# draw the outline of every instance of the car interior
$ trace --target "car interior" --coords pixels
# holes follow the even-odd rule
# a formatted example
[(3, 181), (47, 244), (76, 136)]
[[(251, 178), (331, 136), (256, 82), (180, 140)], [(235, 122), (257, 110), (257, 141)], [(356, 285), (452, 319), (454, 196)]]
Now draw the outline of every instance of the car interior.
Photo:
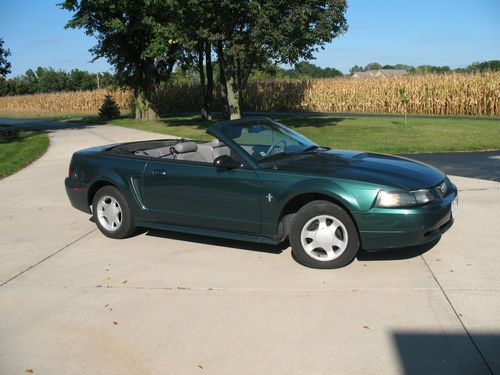
[(144, 142), (120, 146), (111, 150), (116, 153), (155, 158), (192, 161), (211, 163), (220, 156), (225, 155), (229, 155), (236, 159), (238, 159), (226, 144), (215, 138), (211, 141), (207, 142), (197, 142), (185, 139), (158, 141)]

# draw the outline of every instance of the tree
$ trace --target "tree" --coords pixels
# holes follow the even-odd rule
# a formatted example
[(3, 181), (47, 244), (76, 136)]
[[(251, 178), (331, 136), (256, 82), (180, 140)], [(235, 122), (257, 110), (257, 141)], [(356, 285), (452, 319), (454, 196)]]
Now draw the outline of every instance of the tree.
[(402, 64), (396, 64), (395, 66), (394, 64), (394, 69), (398, 69), (410, 71), (414, 71), (415, 69), (415, 67), (410, 65)]
[(115, 88), (119, 87), (119, 83), (117, 77), (109, 72), (106, 72), (102, 73), (97, 73), (96, 81), (98, 77), (99, 80), (99, 84), (100, 88), (106, 87), (109, 88)]
[(118, 84), (115, 76), (108, 72), (100, 73), (92, 73), (85, 71), (74, 69), (69, 72), (62, 70), (55, 70), (52, 68), (39, 67), (34, 71), (30, 68), (23, 74), (12, 78), (8, 80), (0, 77), (0, 96), (9, 95), (15, 95), (32, 94), (42, 92), (46, 93), (50, 92), (91, 90), (96, 89), (98, 85), (102, 88), (116, 88)]
[(72, 69), (69, 73), (65, 73), (68, 75), (68, 86), (69, 90), (73, 91), (86, 90), (93, 90), (98, 88), (98, 78), (97, 74), (93, 74), (87, 71), (83, 71), (78, 69)]
[(178, 5), (175, 0), (65, 0), (60, 7), (74, 13), (72, 19), (67, 23), (66, 28), (83, 28), (87, 35), (94, 35), (97, 39), (97, 44), (90, 50), (95, 59), (104, 58), (115, 68), (117, 77), (121, 83), (130, 86), (134, 91), (136, 119), (149, 120), (157, 118), (157, 104), (155, 98), (155, 90), (161, 82), (169, 80), (175, 63), (181, 59), (185, 51), (179, 42), (179, 31), (177, 27)]
[(500, 60), (490, 60), (492, 61), (476, 62), (475, 62), (466, 67), (465, 70), (468, 72), (475, 72), (496, 71), (500, 71)]
[(55, 92), (68, 91), (70, 82), (69, 77), (67, 73), (61, 70), (56, 71), (52, 68), (48, 68), (38, 67), (36, 70), (36, 75), (38, 82), (38, 92), (47, 93), (51, 92)]
[(350, 73), (351, 75), (357, 72), (359, 72), (363, 71), (363, 67), (361, 66), (355, 65), (350, 69)]
[(187, 0), (184, 7), (179, 3), (179, 7), (181, 15), (178, 19), (180, 29), (182, 30), (183, 45), (190, 49), (192, 58), (187, 60), (191, 66), (196, 66), (200, 86), (201, 116), (203, 120), (211, 120), (212, 116), (214, 81), (212, 58), (212, 45), (210, 35), (210, 31), (215, 20), (211, 5), (209, 1), (191, 0)]
[(326, 67), (328, 68), (322, 68), (306, 61), (303, 61), (296, 64), (293, 69), (288, 70), (284, 71), (284, 75), (291, 78), (301, 79), (318, 78), (332, 78), (344, 75), (340, 71), (334, 68)]
[(284, 1), (244, 0), (240, 1), (228, 0), (211, 0), (212, 12), (216, 20), (210, 27), (209, 37), (215, 48), (220, 69), (220, 82), (222, 90), (222, 97), (227, 96), (230, 119), (241, 118), (240, 99), (251, 73), (255, 70), (272, 62), (277, 63), (294, 64), (303, 59), (307, 60), (312, 58), (315, 51), (347, 30), (347, 25), (344, 15), (347, 8), (346, 0), (294, 0)]
[(118, 105), (112, 96), (109, 93), (105, 95), (103, 102), (99, 110), (99, 117), (109, 120), (110, 119), (115, 118), (120, 116), (119, 106)]
[(377, 62), (373, 62), (366, 65), (363, 70), (365, 71), (370, 70), (377, 70), (382, 69), (382, 65)]
[(4, 78), (9, 74), (11, 73), (11, 64), (7, 59), (11, 54), (10, 50), (6, 48), (4, 48), (4, 42), (3, 38), (0, 38), (0, 77)]
[(452, 71), (449, 66), (439, 66), (425, 65), (421, 65), (416, 67), (415, 72), (418, 73), (436, 73), (438, 74), (449, 73)]
[(10, 94), (9, 81), (2, 77), (0, 77), (0, 97), (3, 96), (9, 95)]

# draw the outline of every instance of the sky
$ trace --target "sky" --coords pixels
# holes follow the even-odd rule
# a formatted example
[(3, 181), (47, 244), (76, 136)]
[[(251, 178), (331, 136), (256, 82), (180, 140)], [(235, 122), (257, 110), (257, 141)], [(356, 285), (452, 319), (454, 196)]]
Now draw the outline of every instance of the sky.
[[(473, 62), (500, 59), (500, 0), (352, 0), (348, 1), (349, 6), (346, 16), (349, 27), (348, 31), (316, 53), (314, 63), (322, 67), (334, 67), (347, 74), (353, 65), (365, 65), (370, 62), (378, 62), (382, 64), (435, 65), (448, 65), (453, 68), (464, 67)], [(92, 56), (88, 50), (95, 44), (95, 39), (86, 35), (82, 30), (63, 29), (70, 17), (70, 13), (57, 7), (62, 0), (0, 0), (0, 36), (11, 51), (12, 72), (9, 77), (21, 74), (27, 70), (39, 66), (68, 70), (75, 68), (95, 72), (113, 70), (103, 59), (91, 63)]]

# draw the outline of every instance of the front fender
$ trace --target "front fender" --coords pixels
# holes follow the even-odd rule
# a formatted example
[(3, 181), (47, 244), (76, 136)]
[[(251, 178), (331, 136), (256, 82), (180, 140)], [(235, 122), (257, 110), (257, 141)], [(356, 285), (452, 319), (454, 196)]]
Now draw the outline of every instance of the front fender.
[(310, 179), (312, 180), (302, 181), (290, 186), (290, 190), (283, 193), (287, 193), (279, 197), (278, 201), (280, 205), (279, 208), (280, 213), (290, 201), (299, 196), (305, 194), (318, 194), (325, 195), (340, 203), (350, 211), (359, 211), (359, 205), (355, 197), (351, 194), (342, 186), (332, 181), (328, 181), (321, 179)]
[(314, 194), (326, 196), (332, 200), (336, 201), (350, 212), (355, 212), (360, 210), (358, 201), (342, 183), (326, 178), (297, 176), (273, 172), (266, 171), (260, 174), (261, 186), (261, 200), (262, 234), (270, 236), (276, 236), (278, 232), (278, 225), (285, 207), (294, 199), (305, 194)]

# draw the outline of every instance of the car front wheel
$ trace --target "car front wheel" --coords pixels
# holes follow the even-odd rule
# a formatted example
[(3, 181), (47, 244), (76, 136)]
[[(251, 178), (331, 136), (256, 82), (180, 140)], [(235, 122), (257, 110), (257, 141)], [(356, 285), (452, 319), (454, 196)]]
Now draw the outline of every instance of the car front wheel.
[(125, 238), (132, 234), (135, 230), (135, 228), (131, 214), (127, 203), (121, 192), (116, 188), (112, 186), (105, 186), (97, 191), (93, 198), (92, 207), (93, 219), (101, 232), (108, 237), (118, 239)]
[(353, 260), (359, 248), (359, 239), (355, 225), (348, 213), (339, 206), (331, 202), (318, 200), (308, 203), (297, 212), (292, 223), (289, 237), (292, 249), (292, 255), (299, 263), (308, 267), (328, 269), (344, 267)]

